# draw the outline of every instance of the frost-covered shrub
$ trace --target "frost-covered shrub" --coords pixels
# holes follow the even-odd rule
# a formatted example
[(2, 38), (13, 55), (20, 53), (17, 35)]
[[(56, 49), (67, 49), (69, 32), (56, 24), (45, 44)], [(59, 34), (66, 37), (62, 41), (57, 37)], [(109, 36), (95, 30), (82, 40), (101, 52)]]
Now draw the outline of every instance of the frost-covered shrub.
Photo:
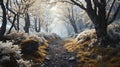
[(40, 37), (44, 37), (48, 42), (50, 42), (54, 41), (61, 38), (56, 34), (54, 33), (41, 33), (37, 35)]
[[(5, 42), (7, 43), (0, 42), (0, 66), (3, 67), (30, 67), (31, 66), (30, 62), (28, 62), (24, 61), (21, 57), (22, 56), (20, 47), (17, 45), (13, 45), (12, 42)], [(22, 60), (22, 63), (19, 61)]]
[(11, 39), (12, 41), (13, 42), (16, 44), (19, 44), (23, 41), (29, 39), (35, 40), (39, 40), (40, 42), (40, 39), (42, 43), (42, 39), (45, 43), (45, 41), (50, 42), (52, 42), (58, 39), (60, 39), (60, 38), (57, 34), (53, 33), (39, 33), (31, 34), (29, 35), (23, 32), (13, 32), (8, 35)]
[(113, 23), (108, 26), (108, 33), (111, 39), (118, 40), (120, 40), (120, 23), (117, 23), (120, 21), (117, 21)]
[(16, 61), (19, 63), (19, 67), (31, 67), (32, 64), (31, 63), (29, 60), (23, 60), (22, 58)]
[(95, 29), (91, 29), (89, 30), (85, 30), (79, 34), (78, 35), (76, 38), (76, 39), (80, 45), (86, 45), (91, 46), (97, 42), (97, 39)]
[(29, 40), (33, 40), (38, 42), (42, 42), (47, 43), (48, 41), (43, 37), (39, 37), (36, 35), (30, 35), (26, 37), (23, 41)]
[(17, 44), (21, 43), (25, 38), (26, 40), (26, 38), (28, 35), (26, 33), (22, 32), (13, 32), (8, 35), (11, 39), (13, 43)]
[[(9, 35), (11, 39), (14, 44), (18, 44), (19, 47), (20, 45), (21, 51), (22, 55), (23, 53), (22, 58), (26, 59), (24, 60), (29, 60), (34, 63), (34, 62), (37, 63), (35, 62), (39, 63), (42, 63), (44, 60), (47, 54), (47, 50), (46, 50), (48, 46), (48, 42), (44, 37), (46, 36), (42, 36), (38, 37), (39, 36), (35, 34), (27, 35), (26, 33), (20, 32), (14, 32), (10, 34)], [(21, 59), (17, 61), (20, 62), (21, 66), (26, 65), (22, 63), (24, 63), (23, 59)], [(30, 61), (25, 62), (27, 61), (24, 62), (28, 63)]]

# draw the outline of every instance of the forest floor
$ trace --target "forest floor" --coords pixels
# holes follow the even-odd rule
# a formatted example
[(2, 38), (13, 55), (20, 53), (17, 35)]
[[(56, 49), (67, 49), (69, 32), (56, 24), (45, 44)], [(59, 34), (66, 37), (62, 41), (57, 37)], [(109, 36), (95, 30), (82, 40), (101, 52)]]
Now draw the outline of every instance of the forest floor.
[(76, 54), (75, 53), (71, 53), (66, 50), (61, 43), (63, 40), (59, 39), (53, 42), (49, 43), (48, 49), (48, 53), (44, 62), (42, 64), (41, 63), (39, 67), (77, 67)]
[[(49, 42), (47, 53), (47, 55), (44, 62), (39, 65), (39, 67), (120, 67), (120, 52), (119, 52), (120, 50), (119, 49), (111, 48), (98, 47), (94, 47), (90, 50), (86, 51), (78, 50), (78, 52), (75, 51), (71, 52), (65, 48), (63, 44), (62, 43), (66, 40), (64, 40), (59, 39), (54, 41), (50, 43)], [(71, 46), (70, 50), (72, 48), (76, 48), (77, 50), (76, 46), (77, 48), (77, 44), (75, 47), (75, 44), (68, 44), (68, 48), (69, 47)], [(86, 48), (87, 47), (83, 48), (86, 49)]]

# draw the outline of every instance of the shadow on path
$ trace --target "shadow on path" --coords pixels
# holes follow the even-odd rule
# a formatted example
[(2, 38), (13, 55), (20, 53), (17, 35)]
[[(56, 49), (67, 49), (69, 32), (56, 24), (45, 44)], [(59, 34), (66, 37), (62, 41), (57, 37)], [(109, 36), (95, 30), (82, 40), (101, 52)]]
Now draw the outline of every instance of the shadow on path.
[(64, 48), (62, 44), (61, 45), (62, 40), (58, 39), (60, 40), (57, 40), (51, 43), (49, 43), (48, 50), (48, 56), (47, 54), (45, 61), (38, 67), (77, 67), (76, 56), (75, 58), (75, 53), (70, 53)]

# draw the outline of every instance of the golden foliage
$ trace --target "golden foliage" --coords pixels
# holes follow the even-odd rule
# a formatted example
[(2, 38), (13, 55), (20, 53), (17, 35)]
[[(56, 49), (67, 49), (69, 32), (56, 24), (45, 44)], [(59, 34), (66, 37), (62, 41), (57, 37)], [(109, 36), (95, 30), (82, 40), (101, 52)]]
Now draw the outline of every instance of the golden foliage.
[(94, 47), (92, 48), (88, 51), (84, 50), (86, 51), (79, 50), (79, 52), (78, 52), (76, 57), (78, 58), (78, 66), (81, 67), (120, 67), (120, 57), (119, 53), (120, 55), (120, 50), (113, 48), (108, 48), (98, 47)]
[(91, 33), (89, 34), (85, 32), (84, 33), (79, 35), (77, 38), (78, 39), (73, 39), (65, 40), (63, 43), (64, 47), (70, 52), (74, 52), (77, 53), (76, 58), (77, 56), (78, 67), (120, 67), (120, 49), (114, 48), (109, 47), (109, 48), (100, 47), (96, 46), (98, 43), (96, 40), (96, 38), (95, 33)]
[(21, 45), (22, 52), (23, 54), (23, 58), (31, 60), (38, 63), (42, 63), (44, 60), (47, 54), (47, 50), (46, 50), (48, 46), (47, 42), (41, 38), (38, 38), (38, 39), (34, 37), (28, 37), (30, 38), (25, 38), (27, 39), (23, 41)]
[(73, 52), (80, 48), (80, 47), (75, 39), (70, 39), (68, 40), (67, 40), (62, 43), (66, 49), (70, 52)]

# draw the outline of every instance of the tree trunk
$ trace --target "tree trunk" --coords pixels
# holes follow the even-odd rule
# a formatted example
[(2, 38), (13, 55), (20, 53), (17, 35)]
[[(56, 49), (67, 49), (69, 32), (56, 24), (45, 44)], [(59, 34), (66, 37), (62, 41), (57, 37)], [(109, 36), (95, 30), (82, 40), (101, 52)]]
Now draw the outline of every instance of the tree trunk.
[(13, 21), (9, 18), (8, 17), (9, 23), (10, 21), (12, 25), (11, 26), (7, 33), (8, 34), (9, 34), (14, 26), (15, 30), (17, 30), (17, 27), (15, 25), (16, 17), (17, 15), (15, 13), (13, 20)]
[(6, 17), (6, 10), (4, 5), (3, 0), (1, 0), (0, 3), (3, 13), (2, 12), (3, 16), (2, 25), (0, 31), (0, 39), (1, 41), (6, 31), (7, 20)]
[(28, 13), (26, 13), (25, 16), (25, 28), (24, 26), (25, 33), (29, 33), (30, 22), (30, 18)]
[[(97, 16), (96, 12), (93, 12), (95, 11), (89, 8), (88, 9), (87, 13), (89, 17), (93, 23), (95, 27), (97, 37), (98, 41), (99, 42), (101, 46), (107, 46), (109, 42), (108, 41), (109, 37), (108, 39), (107, 30), (107, 25), (108, 27), (107, 22), (105, 18), (106, 17), (105, 14), (106, 12), (104, 11), (106, 10), (101, 7), (101, 10), (98, 11), (98, 15)], [(102, 11), (102, 9), (103, 9), (103, 10)]]
[(71, 22), (72, 27), (73, 26), (75, 33), (78, 33), (77, 27), (75, 23)]
[[(106, 22), (103, 22), (95, 24), (94, 23), (95, 27), (96, 33), (98, 41), (99, 42), (101, 46), (107, 46), (108, 45), (108, 41), (107, 28), (107, 24), (104, 23)], [(98, 22), (100, 22), (99, 20)]]

